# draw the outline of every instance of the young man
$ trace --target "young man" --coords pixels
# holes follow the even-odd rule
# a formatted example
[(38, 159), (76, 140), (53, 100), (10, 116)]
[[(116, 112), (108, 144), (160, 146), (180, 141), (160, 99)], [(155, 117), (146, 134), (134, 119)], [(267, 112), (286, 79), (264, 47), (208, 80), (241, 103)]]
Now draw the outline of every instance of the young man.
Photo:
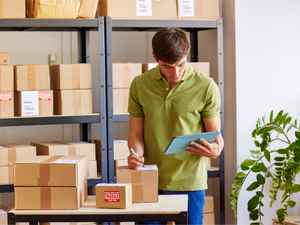
[(138, 155), (129, 155), (128, 160), (129, 167), (134, 168), (144, 163), (157, 165), (159, 169), (159, 184), (160, 194), (188, 194), (188, 218), (189, 224), (202, 224), (202, 218), (205, 195), (205, 189), (207, 189), (207, 158), (215, 158), (219, 156), (223, 148), (224, 144), (222, 136), (217, 137), (213, 145), (204, 140), (193, 142), (187, 147), (186, 152), (172, 155), (165, 155), (164, 152), (171, 139), (175, 136), (194, 133), (220, 130), (220, 100), (219, 89), (212, 79), (196, 71), (186, 63), (190, 47), (189, 41), (184, 31), (180, 29), (166, 28), (156, 33), (152, 40), (153, 55), (157, 62), (158, 66), (135, 78), (131, 85), (128, 109), (130, 115), (128, 145), (136, 151)]

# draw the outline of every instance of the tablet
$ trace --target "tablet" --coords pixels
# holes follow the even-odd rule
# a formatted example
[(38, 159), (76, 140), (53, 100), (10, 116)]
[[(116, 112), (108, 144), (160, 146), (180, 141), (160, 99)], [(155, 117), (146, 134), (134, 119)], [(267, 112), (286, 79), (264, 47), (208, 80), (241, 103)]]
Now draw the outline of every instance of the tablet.
[(217, 136), (221, 134), (219, 131), (215, 131), (213, 132), (205, 132), (197, 133), (186, 135), (178, 136), (173, 138), (169, 144), (166, 150), (165, 149), (165, 154), (174, 154), (179, 153), (185, 151), (186, 147), (188, 146), (190, 142), (195, 141), (202, 139), (204, 139), (208, 141), (209, 142), (213, 142)]

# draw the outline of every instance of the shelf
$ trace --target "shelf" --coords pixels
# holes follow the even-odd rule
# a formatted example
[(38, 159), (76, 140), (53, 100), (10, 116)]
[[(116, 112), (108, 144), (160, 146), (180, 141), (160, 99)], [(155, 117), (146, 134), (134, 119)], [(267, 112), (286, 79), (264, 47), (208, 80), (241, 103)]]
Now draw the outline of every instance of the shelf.
[(112, 120), (114, 122), (128, 122), (129, 115), (127, 114), (115, 114), (117, 115), (113, 115)]
[(14, 192), (14, 188), (13, 185), (0, 185), (0, 193), (3, 193)]
[(92, 113), (94, 114), (71, 116), (60, 116), (56, 115), (47, 117), (18, 117), (6, 118), (0, 119), (0, 127), (13, 126), (18, 126), (37, 125), (41, 125), (62, 124), (72, 124), (93, 123), (100, 123), (100, 114), (98, 113)]
[(73, 31), (77, 31), (81, 29), (87, 29), (94, 30), (98, 28), (98, 19), (37, 19), (28, 18), (24, 19), (0, 19), (0, 30), (3, 31)]

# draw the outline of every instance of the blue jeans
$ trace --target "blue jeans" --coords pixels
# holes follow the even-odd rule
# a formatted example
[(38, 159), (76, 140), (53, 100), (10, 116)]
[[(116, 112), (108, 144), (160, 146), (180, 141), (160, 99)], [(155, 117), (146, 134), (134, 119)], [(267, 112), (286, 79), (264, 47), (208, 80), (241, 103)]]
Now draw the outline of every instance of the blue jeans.
[[(203, 223), (203, 213), (205, 202), (205, 190), (195, 191), (167, 191), (161, 190), (160, 189), (159, 194), (163, 195), (168, 194), (187, 194), (188, 196), (188, 224), (197, 225), (202, 225)], [(160, 223), (156, 221), (152, 221), (150, 222), (146, 222), (143, 224), (154, 225), (160, 225)]]

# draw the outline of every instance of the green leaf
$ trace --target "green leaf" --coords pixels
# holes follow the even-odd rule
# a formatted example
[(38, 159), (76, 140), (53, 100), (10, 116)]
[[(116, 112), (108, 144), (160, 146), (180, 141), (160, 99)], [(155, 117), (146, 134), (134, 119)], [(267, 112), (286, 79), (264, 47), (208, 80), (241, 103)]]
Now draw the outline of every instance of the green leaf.
[(287, 201), (288, 206), (291, 208), (293, 208), (296, 204), (296, 202), (292, 200), (288, 200), (290, 201)]
[(259, 183), (255, 181), (256, 182), (254, 182), (248, 186), (247, 191), (250, 191), (254, 190), (260, 186), (260, 183)]
[(284, 161), (285, 159), (285, 157), (275, 157), (274, 160), (277, 161)]
[(285, 218), (286, 212), (284, 208), (281, 208), (276, 211), (277, 217), (279, 222), (283, 222)]
[(299, 131), (295, 131), (295, 135), (297, 139), (300, 139), (300, 132)]
[(296, 193), (300, 191), (300, 184), (293, 184), (291, 190), (292, 193)]
[(256, 176), (257, 180), (257, 182), (262, 185), (265, 183), (265, 179), (263, 175), (259, 174), (257, 174), (257, 178)]
[(252, 211), (253, 210), (258, 206), (259, 202), (259, 198), (256, 194), (255, 196), (251, 198), (248, 202), (248, 211)]
[(251, 220), (255, 221), (256, 220), (259, 218), (259, 212), (256, 208), (255, 210), (251, 211), (249, 215)]
[(250, 166), (251, 166), (257, 161), (248, 159), (244, 161), (241, 165), (241, 169), (244, 170), (249, 170)]
[(267, 167), (263, 164), (265, 163), (258, 163), (254, 165), (251, 169), (251, 171), (256, 172), (254, 173), (261, 172), (266, 172), (267, 171)]
[(281, 149), (277, 150), (277, 153), (282, 154), (288, 154), (288, 149)]
[(265, 158), (270, 162), (271, 156), (269, 151), (267, 150), (265, 150), (264, 153)]
[(270, 114), (269, 120), (271, 124), (273, 121), (273, 113), (274, 115), (273, 109)]

